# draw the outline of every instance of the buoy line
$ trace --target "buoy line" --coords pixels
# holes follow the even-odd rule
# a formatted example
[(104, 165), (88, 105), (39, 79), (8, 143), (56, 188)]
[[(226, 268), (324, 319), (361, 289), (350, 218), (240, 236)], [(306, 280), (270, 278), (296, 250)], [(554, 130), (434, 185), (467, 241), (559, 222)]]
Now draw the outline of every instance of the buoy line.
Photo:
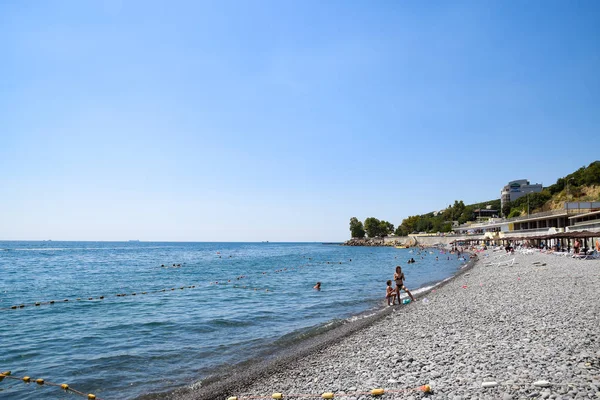
[[(190, 285), (176, 288), (167, 288), (149, 291), (126, 293), (119, 293), (109, 296), (100, 296), (84, 298), (80, 297), (73, 299), (66, 298), (62, 300), (39, 301), (31, 303), (22, 303), (17, 305), (13, 305), (9, 307), (0, 307), (0, 311), (16, 310), (26, 308), (37, 307), (62, 303), (93, 301), (100, 301), (113, 296), (116, 297), (122, 297), (143, 295), (160, 293), (178, 290), (191, 289), (195, 289), (197, 285)], [(271, 272), (275, 274), (297, 270), (304, 267), (317, 265), (318, 264), (308, 263), (295, 267), (290, 267), (280, 268)], [(216, 285), (220, 286), (247, 278), (247, 275), (241, 275), (233, 279), (229, 279), (226, 281), (212, 281), (207, 284), (211, 285)], [(232, 286), (235, 288), (247, 289), (255, 291), (273, 292), (273, 289), (264, 288), (241, 286)], [(331, 265), (342, 264), (342, 262), (323, 262)], [(268, 272), (259, 272), (260, 276), (265, 276), (269, 274)]]
[(41, 386), (44, 385), (59, 388), (67, 392), (71, 392), (81, 396), (85, 397), (90, 400), (103, 400), (90, 393), (87, 394), (75, 389), (64, 383), (60, 384), (44, 380), (43, 378), (32, 378), (28, 376), (20, 377), (15, 377), (11, 376), (11, 371), (6, 371), (1, 373), (0, 374), (0, 383), (5, 379), (9, 379), (18, 381), (22, 381), (27, 384), (34, 382)]

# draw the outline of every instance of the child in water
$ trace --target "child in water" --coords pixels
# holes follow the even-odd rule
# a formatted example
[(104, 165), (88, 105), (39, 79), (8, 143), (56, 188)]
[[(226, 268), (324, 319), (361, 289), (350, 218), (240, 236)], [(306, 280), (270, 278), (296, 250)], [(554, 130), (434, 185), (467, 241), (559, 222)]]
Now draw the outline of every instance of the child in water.
[(389, 280), (385, 283), (387, 284), (386, 291), (386, 297), (388, 306), (390, 306), (396, 303), (396, 295), (395, 291), (392, 287), (392, 282), (393, 281)]

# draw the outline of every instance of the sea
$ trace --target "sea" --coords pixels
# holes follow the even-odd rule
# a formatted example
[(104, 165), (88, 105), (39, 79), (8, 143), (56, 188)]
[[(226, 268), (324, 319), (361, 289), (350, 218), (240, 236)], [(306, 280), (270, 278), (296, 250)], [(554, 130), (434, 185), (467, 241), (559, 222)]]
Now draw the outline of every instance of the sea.
[[(266, 357), (296, 342), (338, 325), (348, 323), (385, 307), (386, 280), (393, 279), (395, 265), (402, 265), (406, 278), (405, 285), (416, 294), (455, 274), (466, 263), (455, 256), (431, 249), (424, 251), (386, 247), (354, 247), (317, 243), (212, 243), (0, 241), (0, 372), (10, 370), (13, 377), (29, 377), (69, 386), (84, 393), (93, 393), (101, 399), (133, 399), (144, 394), (165, 392), (200, 382), (225, 367)], [(52, 386), (5, 379), (0, 384), (0, 399), (73, 399), (74, 395)], [(321, 282), (321, 291), (313, 289), (316, 282)], [(410, 257), (417, 262), (408, 265)]]

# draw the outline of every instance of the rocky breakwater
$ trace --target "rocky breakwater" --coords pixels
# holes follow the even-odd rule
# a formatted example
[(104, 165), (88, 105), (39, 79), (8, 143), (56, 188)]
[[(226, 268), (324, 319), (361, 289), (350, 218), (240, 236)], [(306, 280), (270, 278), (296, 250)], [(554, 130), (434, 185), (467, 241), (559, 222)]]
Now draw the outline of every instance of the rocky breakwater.
[(390, 243), (386, 244), (384, 240), (380, 238), (353, 238), (343, 243), (344, 246), (392, 246), (392, 244)]
[(401, 238), (403, 239), (393, 238), (354, 238), (347, 241), (341, 245), (348, 246), (387, 246), (391, 247), (396, 246), (412, 246), (416, 245), (416, 241), (412, 238), (406, 237)]

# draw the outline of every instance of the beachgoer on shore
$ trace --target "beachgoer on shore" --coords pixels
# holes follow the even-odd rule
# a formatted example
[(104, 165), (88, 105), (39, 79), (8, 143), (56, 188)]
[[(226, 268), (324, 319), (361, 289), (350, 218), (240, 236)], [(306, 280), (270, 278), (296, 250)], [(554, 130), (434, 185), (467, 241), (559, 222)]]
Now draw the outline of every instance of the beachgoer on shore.
[(580, 239), (576, 239), (574, 244), (573, 246), (574, 252), (575, 254), (579, 254), (581, 244), (579, 240)]
[(312, 288), (320, 291), (321, 287), (321, 282), (317, 282), (315, 286)]
[(393, 281), (389, 280), (386, 283), (387, 287), (386, 288), (386, 297), (388, 306), (393, 305), (396, 303), (396, 299), (397, 295), (395, 291), (392, 287), (392, 282)]
[(394, 280), (396, 284), (396, 292), (398, 301), (400, 302), (400, 290), (403, 290), (408, 294), (412, 301), (415, 301), (415, 299), (408, 289), (403, 285), (403, 282), (405, 278), (404, 274), (402, 271), (401, 266), (397, 266), (396, 271), (394, 275)]

